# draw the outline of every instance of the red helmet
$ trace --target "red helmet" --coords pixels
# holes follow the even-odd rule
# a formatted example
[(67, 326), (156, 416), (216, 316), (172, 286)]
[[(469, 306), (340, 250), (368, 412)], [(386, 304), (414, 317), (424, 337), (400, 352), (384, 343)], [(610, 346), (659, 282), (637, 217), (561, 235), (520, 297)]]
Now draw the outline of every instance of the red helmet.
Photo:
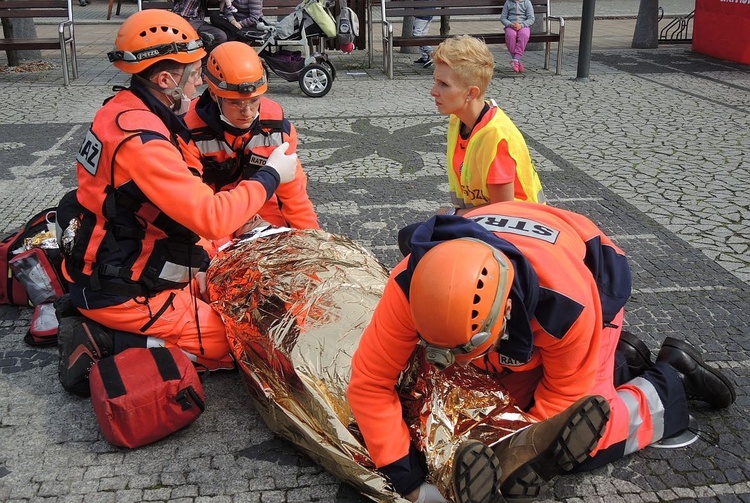
[(439, 244), (426, 253), (416, 266), (410, 285), (410, 302), (413, 319), (418, 333), (427, 346), (427, 359), (440, 368), (445, 368), (455, 361), (466, 363), (484, 354), (497, 340), (503, 330), (505, 305), (514, 279), (514, 268), (509, 259), (500, 251), (488, 244), (472, 238), (460, 238)]
[(267, 90), (267, 80), (263, 65), (256, 51), (247, 44), (236, 41), (231, 41), (220, 44), (210, 52), (206, 69), (206, 78), (209, 88), (218, 98), (241, 99), (252, 98), (264, 94)]
[(109, 60), (124, 73), (135, 74), (162, 60), (171, 60), (185, 65), (199, 61), (206, 55), (201, 38), (187, 20), (172, 12), (159, 9), (149, 9), (132, 14), (120, 27), (115, 42), (115, 50), (108, 53)]

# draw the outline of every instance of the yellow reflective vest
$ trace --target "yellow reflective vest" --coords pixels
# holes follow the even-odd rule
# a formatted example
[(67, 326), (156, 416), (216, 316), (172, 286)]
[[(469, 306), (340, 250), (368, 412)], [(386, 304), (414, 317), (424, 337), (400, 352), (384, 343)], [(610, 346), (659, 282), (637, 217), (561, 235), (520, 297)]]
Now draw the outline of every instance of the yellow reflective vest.
[(497, 153), (499, 143), (506, 139), (510, 156), (516, 161), (516, 177), (514, 185), (514, 199), (518, 201), (526, 201), (546, 203), (540, 179), (535, 169), (527, 146), (522, 134), (505, 113), (498, 107), (494, 101), (490, 101), (490, 109), (473, 130), (467, 144), (465, 156), (459, 179), (453, 166), (453, 160), (458, 143), (461, 123), (457, 116), (451, 115), (448, 131), (447, 157), (448, 163), (447, 169), (452, 203), (459, 208), (472, 208), (490, 203), (487, 181), (489, 170)]

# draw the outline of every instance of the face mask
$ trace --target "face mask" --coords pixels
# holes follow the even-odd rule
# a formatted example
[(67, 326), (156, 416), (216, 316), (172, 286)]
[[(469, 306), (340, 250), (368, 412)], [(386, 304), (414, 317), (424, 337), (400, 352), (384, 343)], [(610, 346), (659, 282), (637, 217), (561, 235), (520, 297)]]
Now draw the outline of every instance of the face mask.
[(183, 94), (179, 102), (179, 107), (177, 101), (172, 109), (175, 114), (180, 116), (185, 114), (188, 112), (192, 100)]
[(183, 115), (188, 112), (192, 99), (185, 94), (183, 90), (170, 73), (170, 77), (176, 85), (176, 87), (168, 91), (168, 95), (174, 100), (172, 107), (172, 111), (177, 115)]

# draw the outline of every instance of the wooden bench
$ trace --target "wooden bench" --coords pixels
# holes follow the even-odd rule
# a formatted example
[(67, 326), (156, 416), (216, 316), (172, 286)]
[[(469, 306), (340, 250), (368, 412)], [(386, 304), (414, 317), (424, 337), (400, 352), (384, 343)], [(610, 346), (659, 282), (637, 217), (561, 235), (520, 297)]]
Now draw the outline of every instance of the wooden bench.
[[(76, 48), (71, 0), (2, 0), (0, 4), (0, 18), (61, 18), (66, 19), (58, 24), (58, 38), (16, 38), (6, 32), (5, 38), (0, 39), (0, 51), (60, 49), (64, 82), (65, 87), (70, 84), (70, 78), (68, 66), (69, 59), (71, 62), (73, 79), (78, 78), (78, 72)], [(68, 56), (68, 47), (70, 52)]]
[[(388, 78), (393, 79), (393, 47), (436, 45), (451, 36), (464, 33), (452, 33), (448, 35), (429, 35), (421, 37), (403, 36), (394, 36), (393, 23), (409, 16), (433, 16), (437, 18), (448, 15), (452, 21), (458, 18), (466, 20), (484, 20), (496, 26), (497, 30), (484, 33), (466, 33), (484, 40), (488, 44), (505, 44), (504, 28), (500, 20), (503, 4), (503, 0), (381, 0), (381, 7), (383, 54), (383, 66)], [(564, 18), (551, 16), (549, 0), (532, 0), (536, 18), (542, 17), (545, 32), (531, 34), (529, 43), (545, 43), (545, 58), (544, 69), (548, 69), (552, 42), (557, 42), (556, 76), (561, 73), (564, 32)], [(556, 33), (552, 31), (552, 21), (558, 22), (558, 29)]]

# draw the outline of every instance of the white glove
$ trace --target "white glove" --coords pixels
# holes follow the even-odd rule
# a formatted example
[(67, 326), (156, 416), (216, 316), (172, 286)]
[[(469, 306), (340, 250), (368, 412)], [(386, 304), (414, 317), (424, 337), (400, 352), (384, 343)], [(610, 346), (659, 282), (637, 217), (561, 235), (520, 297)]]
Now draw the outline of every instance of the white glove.
[(208, 302), (209, 300), (207, 289), (207, 277), (205, 272), (198, 272), (195, 276), (196, 281), (199, 289), (199, 293), (201, 297), (204, 301)]
[(416, 498), (415, 503), (450, 503), (449, 500), (445, 499), (441, 494), (436, 486), (427, 482), (423, 482), (419, 488), (417, 499)]
[(291, 181), (295, 178), (297, 167), (297, 154), (295, 153), (289, 155), (285, 154), (289, 147), (289, 143), (285, 142), (274, 150), (268, 158), (266, 165), (274, 169), (278, 174), (280, 178), (280, 183), (286, 183)]

